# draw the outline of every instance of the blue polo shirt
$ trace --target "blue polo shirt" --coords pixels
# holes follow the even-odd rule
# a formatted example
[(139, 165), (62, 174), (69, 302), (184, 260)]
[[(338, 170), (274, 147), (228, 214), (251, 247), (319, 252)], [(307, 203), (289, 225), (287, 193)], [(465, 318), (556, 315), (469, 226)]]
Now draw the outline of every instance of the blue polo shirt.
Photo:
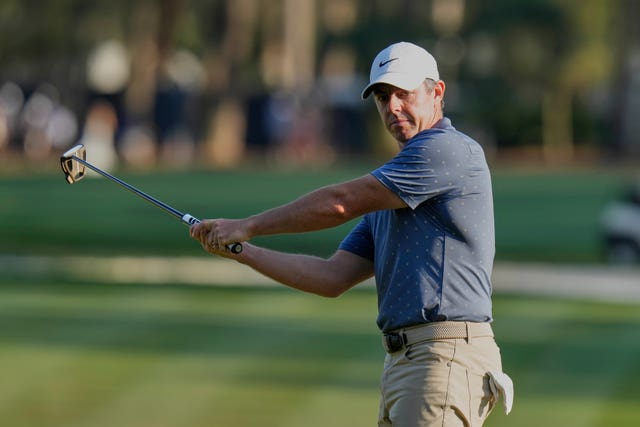
[(383, 332), (424, 323), (447, 320), (483, 322), (492, 321), (491, 295), (492, 291), (491, 278), (495, 248), (493, 202), (490, 174), (483, 151), (479, 144), (453, 127), (449, 119), (443, 118), (432, 128), (416, 134), (392, 160), (370, 173), (405, 202), (409, 208), (378, 211), (366, 214), (340, 245), (341, 249), (371, 260), (374, 264), (379, 313), (377, 323)]

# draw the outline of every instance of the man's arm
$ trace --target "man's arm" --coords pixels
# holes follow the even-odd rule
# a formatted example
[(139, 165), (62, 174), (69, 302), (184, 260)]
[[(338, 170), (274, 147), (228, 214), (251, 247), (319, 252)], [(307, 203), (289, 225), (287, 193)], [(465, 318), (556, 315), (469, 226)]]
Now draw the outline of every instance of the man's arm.
[(215, 220), (205, 220), (191, 227), (191, 236), (202, 241), (207, 238), (212, 245), (221, 247), (236, 242), (245, 242), (256, 236), (278, 234), (307, 232), (335, 227), (371, 211), (402, 208), (407, 206), (400, 198), (371, 175), (367, 174), (363, 177), (342, 183), (324, 187), (309, 193), (287, 204), (263, 212), (244, 219), (234, 220), (219, 219)]
[(327, 297), (337, 297), (355, 285), (373, 276), (373, 262), (345, 250), (338, 250), (328, 259), (307, 255), (285, 253), (260, 247), (247, 243), (243, 244), (243, 251), (237, 255), (233, 255), (225, 250), (214, 250), (203, 243), (204, 249), (211, 253), (231, 258), (252, 268), (260, 273), (294, 289)]

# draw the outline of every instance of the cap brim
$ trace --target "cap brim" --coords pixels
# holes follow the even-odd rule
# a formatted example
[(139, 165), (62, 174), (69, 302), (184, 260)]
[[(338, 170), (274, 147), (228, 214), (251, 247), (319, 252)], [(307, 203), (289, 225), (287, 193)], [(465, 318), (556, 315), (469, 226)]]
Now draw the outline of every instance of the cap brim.
[(363, 100), (369, 96), (373, 90), (375, 85), (382, 84), (388, 84), (407, 91), (417, 89), (424, 80), (421, 76), (413, 79), (408, 78), (407, 74), (393, 73), (385, 73), (380, 76), (374, 81), (367, 85), (362, 92), (361, 96)]

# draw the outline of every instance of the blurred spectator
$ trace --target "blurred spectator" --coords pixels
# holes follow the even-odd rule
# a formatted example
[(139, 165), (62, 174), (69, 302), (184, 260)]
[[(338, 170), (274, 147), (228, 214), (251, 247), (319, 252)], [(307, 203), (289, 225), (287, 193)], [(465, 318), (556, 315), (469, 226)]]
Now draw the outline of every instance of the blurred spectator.
[(162, 73), (157, 86), (153, 111), (153, 117), (162, 160), (168, 165), (175, 167), (186, 167), (192, 163), (195, 152), (195, 142), (196, 128), (200, 123), (194, 123), (195, 112), (191, 110), (198, 95), (204, 88), (206, 79), (204, 68), (198, 59), (190, 52), (183, 50), (179, 50), (172, 55), (163, 68)]
[(247, 125), (242, 107), (235, 99), (230, 98), (222, 101), (212, 112), (209, 119), (208, 128), (205, 144), (205, 158), (208, 164), (219, 167), (227, 168), (237, 166), (242, 162), (245, 152), (244, 148), (245, 132)]
[(112, 94), (120, 92), (124, 90), (129, 81), (130, 75), (130, 65), (128, 55), (125, 48), (120, 42), (113, 40), (107, 40), (96, 47), (89, 56), (87, 60), (87, 79), (90, 88), (99, 93), (108, 94)]
[(281, 138), (277, 142), (275, 148), (275, 159), (280, 163), (297, 165), (326, 164), (332, 162), (335, 157), (334, 151), (327, 143), (324, 130), (325, 125), (321, 107), (315, 104), (313, 98), (300, 102), (292, 102), (287, 108), (285, 116), (288, 120), (278, 122), (281, 126), (280, 133)]
[(47, 136), (54, 150), (61, 151), (72, 144), (76, 137), (78, 132), (78, 120), (74, 113), (68, 108), (61, 104), (55, 104), (50, 116), (46, 131)]
[(246, 134), (246, 147), (250, 156), (262, 157), (266, 154), (272, 139), (269, 120), (269, 107), (271, 99), (270, 93), (260, 92), (249, 96), (245, 104), (245, 114), (247, 119)]
[(115, 133), (118, 126), (118, 121), (116, 115), (115, 110), (111, 104), (105, 101), (96, 101), (89, 107), (82, 137), (80, 142), (84, 144), (90, 157), (90, 161), (98, 167), (106, 171), (112, 171), (117, 165), (118, 160), (115, 148)]
[(72, 143), (76, 137), (77, 131), (77, 119), (73, 113), (59, 102), (59, 92), (52, 84), (41, 84), (28, 99), (24, 106), (20, 120), (24, 136), (23, 145), (25, 155), (31, 160), (44, 160), (50, 155), (52, 150), (60, 150)]
[(119, 145), (122, 158), (126, 164), (134, 168), (146, 170), (152, 168), (156, 163), (156, 141), (151, 130), (147, 126), (138, 124), (130, 126), (124, 131)]
[[(327, 132), (327, 122), (322, 96), (300, 90), (292, 92), (283, 90), (270, 93), (263, 93), (251, 96), (247, 100), (245, 106), (246, 120), (246, 144), (249, 154), (267, 158), (282, 164), (302, 165), (317, 164), (326, 164), (332, 162), (335, 158), (335, 148), (330, 144)], [(337, 147), (338, 151), (343, 148)]]
[[(115, 119), (115, 127), (113, 131), (113, 138), (116, 148), (122, 132), (127, 123), (124, 102), (125, 93), (130, 82), (131, 68), (129, 56), (123, 44), (115, 40), (106, 40), (95, 47), (88, 57), (86, 63), (86, 74), (88, 94), (88, 104), (86, 121), (94, 105), (98, 106), (105, 123)], [(113, 119), (107, 119), (105, 114), (108, 106), (114, 115)]]
[(178, 159), (180, 164), (190, 163), (193, 153), (193, 139), (190, 131), (186, 125), (185, 117), (188, 94), (179, 86), (174, 82), (168, 79), (161, 79), (156, 90), (153, 114), (153, 122), (155, 126), (157, 140), (160, 147), (161, 157), (166, 164), (175, 165)]
[(27, 99), (20, 120), (20, 125), (23, 131), (23, 147), (25, 155), (31, 160), (42, 160), (48, 156), (51, 148), (51, 145), (47, 138), (46, 129), (49, 118), (53, 110), (53, 102), (48, 92), (52, 91), (43, 91), (44, 87), (40, 87)]
[(5, 82), (0, 89), (0, 116), (2, 116), (2, 138), (0, 138), (0, 149), (5, 148), (9, 148), (13, 145), (17, 145), (16, 139), (19, 123), (19, 118), (24, 105), (25, 96), (22, 89), (15, 82)]
[(365, 153), (366, 149), (367, 137), (365, 119), (363, 109), (364, 104), (360, 96), (361, 88), (366, 85), (366, 79), (360, 75), (356, 73), (355, 59), (357, 55), (352, 49), (344, 46), (337, 46), (330, 49), (325, 56), (323, 63), (319, 85), (324, 101), (328, 125), (327, 134), (331, 145), (338, 151), (342, 153), (355, 155)]
[(3, 107), (0, 105), (0, 153), (7, 149), (8, 144), (10, 135), (9, 128), (9, 124), (8, 119)]
[(265, 112), (266, 118), (266, 128), (272, 145), (277, 144), (285, 140), (288, 129), (292, 127), (293, 122), (295, 118), (295, 100), (294, 95), (288, 94), (283, 91), (272, 93), (268, 101)]

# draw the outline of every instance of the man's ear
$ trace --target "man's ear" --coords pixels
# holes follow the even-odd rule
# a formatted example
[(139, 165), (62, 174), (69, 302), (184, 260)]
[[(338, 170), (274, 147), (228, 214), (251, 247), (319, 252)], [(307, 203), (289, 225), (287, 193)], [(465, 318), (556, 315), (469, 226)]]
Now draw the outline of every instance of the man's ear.
[(445, 81), (439, 80), (435, 83), (434, 88), (434, 92), (435, 96), (440, 98), (441, 100), (444, 98), (444, 94), (446, 89)]

